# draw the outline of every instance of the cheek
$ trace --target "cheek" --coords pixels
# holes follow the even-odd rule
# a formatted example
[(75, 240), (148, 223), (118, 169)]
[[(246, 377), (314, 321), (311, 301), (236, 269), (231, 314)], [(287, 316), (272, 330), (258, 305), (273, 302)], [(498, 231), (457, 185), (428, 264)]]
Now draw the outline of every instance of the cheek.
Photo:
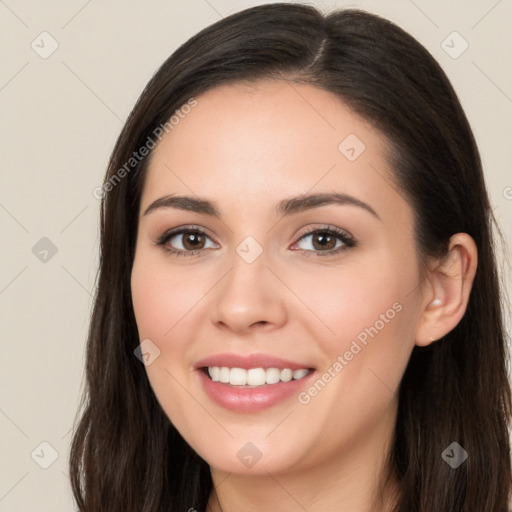
[(323, 355), (320, 377), (325, 376), (327, 390), (317, 397), (315, 390), (303, 397), (305, 402), (309, 400), (317, 402), (319, 412), (331, 410), (333, 415), (339, 414), (340, 407), (371, 414), (384, 406), (397, 390), (414, 344), (416, 314), (413, 291), (417, 285), (418, 274), (413, 253), (400, 256), (392, 251), (387, 251), (350, 265), (304, 277), (295, 291), (307, 304), (313, 314), (307, 313), (302, 321)]
[(140, 340), (150, 339), (160, 352), (146, 368), (148, 379), (158, 401), (169, 418), (180, 431), (194, 431), (194, 426), (188, 420), (201, 416), (202, 412), (183, 387), (188, 360), (187, 349), (193, 329), (193, 308), (200, 298), (200, 288), (195, 286), (193, 280), (183, 278), (183, 273), (170, 271), (168, 267), (160, 261), (141, 251), (134, 262), (131, 278), (131, 289), (133, 306)]
[(410, 330), (410, 321), (405, 319), (406, 305), (411, 302), (412, 292), (417, 284), (417, 273), (414, 263), (401, 263), (390, 254), (381, 254), (380, 257), (362, 260), (356, 264), (342, 265), (311, 273), (301, 272), (301, 279), (293, 279), (291, 273), (288, 279), (294, 282), (294, 292), (310, 310), (304, 317), (311, 330), (315, 327), (315, 338), (323, 345), (324, 351), (330, 354), (349, 348), (350, 340), (358, 339), (363, 345), (367, 340), (385, 333), (396, 334), (404, 329)]
[(315, 315), (305, 314), (302, 325), (306, 327), (322, 354), (322, 365), (318, 373), (318, 379), (298, 397), (304, 423), (315, 417), (315, 424), (322, 433), (322, 446), (326, 451), (343, 440), (355, 440), (385, 415), (391, 413), (401, 379), (413, 347), (415, 315), (415, 309), (411, 304), (411, 283), (415, 282), (415, 269), (413, 265), (398, 268), (387, 263), (375, 265), (344, 273), (339, 270), (336, 274), (308, 279), (302, 282), (300, 292)]
[(161, 340), (165, 339), (173, 328), (190, 310), (200, 297), (192, 275), (186, 281), (179, 272), (169, 270), (162, 263), (141, 255), (134, 263), (131, 279), (131, 291), (134, 310), (140, 337)]

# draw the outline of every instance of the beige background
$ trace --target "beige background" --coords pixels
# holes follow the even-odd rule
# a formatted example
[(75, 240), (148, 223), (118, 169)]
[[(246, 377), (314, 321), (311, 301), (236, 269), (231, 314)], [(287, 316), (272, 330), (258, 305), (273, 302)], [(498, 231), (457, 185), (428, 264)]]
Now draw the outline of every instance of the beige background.
[[(111, 149), (129, 111), (151, 75), (176, 47), (202, 28), (234, 11), (265, 2), (224, 0), (150, 1), (51, 1), (47, 2), (0, 0), (0, 32), (3, 36), (0, 87), (2, 166), (0, 197), (0, 223), (2, 231), (3, 261), (0, 271), (1, 342), (0, 423), (1, 462), (0, 471), (0, 511), (8, 512), (32, 510), (57, 512), (73, 510), (67, 471), (68, 446), (83, 374), (85, 342), (97, 264), (99, 204), (91, 192), (101, 183)], [(309, 2), (327, 9), (351, 5), (367, 9), (391, 19), (418, 38), (440, 62), (455, 86), (475, 133), (481, 151), (493, 207), (509, 243), (512, 238), (512, 70), (509, 59), (512, 52), (512, 0), (451, 1), (399, 0), (395, 1)], [(457, 58), (452, 57), (463, 48), (463, 40), (454, 35), (443, 42), (455, 30), (470, 46)], [(510, 277), (505, 278), (510, 290)]]

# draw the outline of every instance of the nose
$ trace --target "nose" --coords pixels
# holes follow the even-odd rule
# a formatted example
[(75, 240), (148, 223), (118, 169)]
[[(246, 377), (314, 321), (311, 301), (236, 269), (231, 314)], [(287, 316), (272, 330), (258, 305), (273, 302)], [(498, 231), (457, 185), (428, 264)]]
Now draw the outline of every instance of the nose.
[(270, 270), (267, 265), (271, 266), (265, 251), (254, 261), (246, 260), (235, 251), (230, 260), (230, 268), (225, 276), (212, 291), (210, 320), (218, 327), (240, 334), (249, 332), (255, 329), (262, 330), (272, 330), (281, 326), (286, 322), (285, 291), (281, 282), (275, 275), (275, 269)]

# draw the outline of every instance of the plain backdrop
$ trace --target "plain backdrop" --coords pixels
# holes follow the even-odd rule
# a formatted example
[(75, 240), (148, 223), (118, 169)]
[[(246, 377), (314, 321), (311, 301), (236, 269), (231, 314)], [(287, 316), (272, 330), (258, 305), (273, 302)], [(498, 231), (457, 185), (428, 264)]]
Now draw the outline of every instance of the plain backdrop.
[[(1, 343), (0, 420), (0, 511), (7, 512), (29, 511), (53, 512), (74, 510), (68, 479), (67, 456), (83, 377), (84, 351), (97, 267), (99, 204), (92, 191), (102, 182), (110, 152), (130, 110), (152, 74), (177, 47), (202, 28), (237, 10), (266, 2), (245, 0), (119, 1), (53, 0), (48, 2), (0, 0), (1, 65), (0, 69), (1, 149), (0, 223), (2, 232), (2, 264), (0, 270)], [(454, 85), (474, 131), (481, 152), (492, 205), (509, 245), (512, 238), (512, 69), (509, 58), (512, 53), (512, 2), (508, 0), (472, 0), (456, 1), (396, 0), (347, 2), (339, 1), (308, 2), (328, 10), (338, 7), (355, 6), (382, 15), (411, 33), (434, 55)], [(511, 274), (502, 277), (510, 290)]]

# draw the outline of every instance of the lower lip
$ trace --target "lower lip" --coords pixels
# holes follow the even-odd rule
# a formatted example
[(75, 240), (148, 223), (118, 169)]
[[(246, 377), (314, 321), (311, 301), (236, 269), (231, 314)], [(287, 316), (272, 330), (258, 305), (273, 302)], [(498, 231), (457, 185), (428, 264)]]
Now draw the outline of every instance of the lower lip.
[(311, 379), (315, 372), (313, 371), (301, 379), (273, 384), (268, 384), (257, 387), (237, 387), (222, 383), (213, 381), (201, 370), (197, 370), (200, 379), (207, 395), (217, 404), (226, 409), (236, 412), (257, 412), (274, 406), (293, 395), (297, 395), (307, 382)]

